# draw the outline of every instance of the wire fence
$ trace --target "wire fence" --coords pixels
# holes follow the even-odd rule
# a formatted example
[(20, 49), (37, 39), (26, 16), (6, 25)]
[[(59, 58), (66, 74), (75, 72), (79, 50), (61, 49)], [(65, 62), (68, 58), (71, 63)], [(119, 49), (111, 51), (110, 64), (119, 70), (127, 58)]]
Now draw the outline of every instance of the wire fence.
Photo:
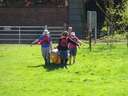
[[(41, 35), (44, 29), (44, 26), (0, 26), (0, 43), (19, 43), (17, 44), (25, 43), (29, 43), (31, 42), (39, 36)], [(61, 34), (61, 33), (64, 29), (64, 27), (58, 26), (54, 27), (56, 26), (49, 26), (48, 28), (51, 33), (51, 35), (54, 40), (58, 39), (58, 38)]]

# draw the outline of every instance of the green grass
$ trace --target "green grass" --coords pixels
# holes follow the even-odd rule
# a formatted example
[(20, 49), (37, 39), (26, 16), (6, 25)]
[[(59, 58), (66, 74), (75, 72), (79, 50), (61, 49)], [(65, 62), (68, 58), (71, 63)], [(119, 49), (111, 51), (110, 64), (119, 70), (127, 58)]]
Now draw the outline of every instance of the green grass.
[(45, 63), (42, 59), (40, 51), (40, 46), (36, 45), (32, 47), (31, 47), (27, 45), (0, 45), (0, 96), (128, 96), (128, 50), (125, 45), (116, 45), (111, 48), (113, 49), (111, 49), (105, 45), (100, 44), (96, 46), (93, 46), (93, 49), (90, 53), (87, 47), (89, 46), (82, 46), (78, 51), (77, 61), (75, 65), (68, 66), (68, 69), (59, 68), (57, 69), (52, 68), (50, 69), (45, 68), (41, 65)]

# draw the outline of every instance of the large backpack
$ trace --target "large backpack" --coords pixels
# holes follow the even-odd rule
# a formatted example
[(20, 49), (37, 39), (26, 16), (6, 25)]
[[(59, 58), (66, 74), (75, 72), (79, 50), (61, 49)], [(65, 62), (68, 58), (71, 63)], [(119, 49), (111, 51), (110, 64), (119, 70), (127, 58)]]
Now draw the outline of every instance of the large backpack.
[(59, 45), (58, 46), (59, 48), (58, 49), (64, 50), (68, 48), (68, 42), (67, 37), (62, 37), (64, 38), (60, 38)]

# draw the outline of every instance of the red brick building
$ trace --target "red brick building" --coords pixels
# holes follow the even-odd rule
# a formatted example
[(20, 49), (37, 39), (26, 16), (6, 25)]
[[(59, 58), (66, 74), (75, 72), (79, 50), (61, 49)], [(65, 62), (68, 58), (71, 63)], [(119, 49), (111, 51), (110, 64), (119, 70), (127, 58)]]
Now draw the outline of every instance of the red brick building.
[[(97, 7), (95, 3), (95, 0), (0, 0), (0, 26), (2, 26), (7, 25), (5, 26), (12, 25), (17, 25), (21, 26), (22, 25), (27, 26), (27, 25), (31, 26), (32, 25), (37, 25), (35, 26), (41, 25), (41, 26), (46, 24), (49, 26), (63, 26), (65, 22), (66, 23), (67, 23), (71, 26), (73, 26), (73, 28), (77, 33), (81, 35), (83, 34), (82, 31), (84, 31), (86, 27), (85, 26), (87, 23), (87, 12), (88, 10), (97, 11), (97, 26), (100, 28), (99, 26), (101, 26), (103, 21), (104, 21), (104, 17), (101, 11)], [(102, 6), (102, 1), (101, 4)]]
[(0, 0), (0, 25), (32, 25), (43, 25), (47, 24), (50, 25), (55, 26), (59, 25), (62, 26), (64, 22), (67, 22), (67, 2), (64, 0), (16, 0)]

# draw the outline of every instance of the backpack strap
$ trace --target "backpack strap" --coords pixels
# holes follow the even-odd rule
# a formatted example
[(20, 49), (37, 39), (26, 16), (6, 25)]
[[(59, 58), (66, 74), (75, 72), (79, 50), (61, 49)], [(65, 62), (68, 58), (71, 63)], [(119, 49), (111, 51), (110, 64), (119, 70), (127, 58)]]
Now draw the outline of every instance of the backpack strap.
[[(78, 46), (80, 45), (75, 41), (74, 41), (72, 37), (68, 36), (70, 37), (68, 38), (70, 43), (74, 44)], [(77, 39), (76, 35), (74, 38)]]

